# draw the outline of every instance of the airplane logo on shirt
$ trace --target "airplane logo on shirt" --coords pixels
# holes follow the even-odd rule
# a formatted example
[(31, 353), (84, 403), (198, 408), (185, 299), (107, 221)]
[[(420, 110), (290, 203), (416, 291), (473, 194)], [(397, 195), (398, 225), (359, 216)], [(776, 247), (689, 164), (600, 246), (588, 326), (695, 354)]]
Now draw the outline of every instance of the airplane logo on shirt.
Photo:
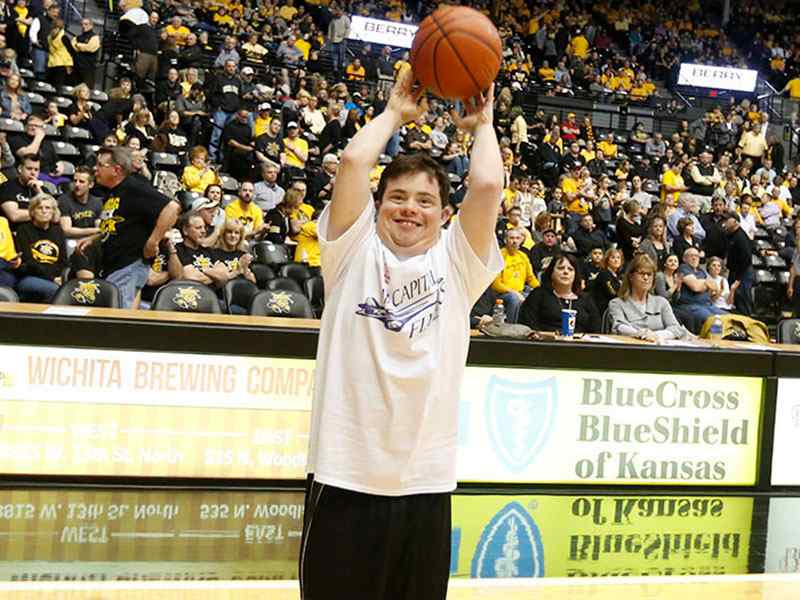
[(407, 324), (426, 311), (434, 309), (431, 313), (431, 317), (438, 316), (438, 306), (442, 304), (442, 299), (444, 278), (440, 278), (437, 282), (436, 288), (407, 304), (394, 308), (389, 308), (374, 297), (370, 297), (358, 305), (357, 315), (376, 319), (383, 322), (385, 328), (393, 332), (400, 332)]

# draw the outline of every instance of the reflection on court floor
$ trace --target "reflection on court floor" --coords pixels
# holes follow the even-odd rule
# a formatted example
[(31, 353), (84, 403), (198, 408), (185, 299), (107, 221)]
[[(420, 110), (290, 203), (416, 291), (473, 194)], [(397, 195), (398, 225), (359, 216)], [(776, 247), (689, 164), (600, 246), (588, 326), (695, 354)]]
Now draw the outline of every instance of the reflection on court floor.
[[(723, 600), (791, 600), (798, 597), (800, 586), (800, 575), (746, 575), (742, 576), (718, 576), (607, 578), (585, 580), (565, 579), (524, 579), (477, 581), (453, 581), (448, 594), (448, 600), (704, 600), (711, 598)], [(300, 600), (296, 581), (265, 583), (232, 582), (114, 583), (50, 583), (28, 584), (0, 584), (0, 594), (4, 598), (34, 600), (54, 599), (65, 600), (81, 600), (101, 598), (105, 600), (239, 600)]]

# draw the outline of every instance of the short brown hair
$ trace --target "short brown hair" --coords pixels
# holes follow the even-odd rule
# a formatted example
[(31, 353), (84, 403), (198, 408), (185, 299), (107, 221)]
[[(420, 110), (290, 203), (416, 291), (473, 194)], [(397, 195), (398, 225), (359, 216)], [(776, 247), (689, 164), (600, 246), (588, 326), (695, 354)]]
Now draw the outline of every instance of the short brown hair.
[(390, 180), (409, 174), (421, 172), (426, 173), (438, 183), (441, 205), (443, 209), (449, 204), (450, 184), (448, 176), (442, 166), (427, 154), (418, 153), (409, 155), (401, 155), (395, 158), (382, 172), (375, 197), (378, 204), (382, 202), (384, 194)]

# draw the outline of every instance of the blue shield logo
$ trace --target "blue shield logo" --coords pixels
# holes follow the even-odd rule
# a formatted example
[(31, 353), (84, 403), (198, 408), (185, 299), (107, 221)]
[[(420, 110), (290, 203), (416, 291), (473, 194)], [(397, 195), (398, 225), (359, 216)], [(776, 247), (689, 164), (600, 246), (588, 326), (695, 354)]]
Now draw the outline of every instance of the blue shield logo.
[(514, 501), (502, 508), (491, 520), (482, 533), (471, 564), (471, 578), (481, 578), (544, 577), (544, 555), (539, 529), (529, 512), (518, 502)]
[(513, 473), (519, 473), (531, 463), (548, 438), (554, 422), (556, 407), (556, 377), (542, 381), (522, 383), (502, 379), (493, 375), (487, 384), (486, 403), (487, 424), (490, 439), (500, 459)]

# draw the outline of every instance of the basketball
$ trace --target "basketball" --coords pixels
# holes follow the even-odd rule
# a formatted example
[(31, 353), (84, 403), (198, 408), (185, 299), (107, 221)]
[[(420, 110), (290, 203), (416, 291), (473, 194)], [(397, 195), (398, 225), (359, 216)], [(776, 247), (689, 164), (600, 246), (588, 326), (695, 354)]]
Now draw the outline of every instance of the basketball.
[(438, 9), (423, 20), (413, 40), (410, 55), (412, 69), (418, 81), (439, 97), (447, 99), (467, 99), (475, 96), (486, 90), (495, 79), (500, 68), (502, 57), (502, 42), (497, 30), (489, 18), (472, 8), (447, 6)]

